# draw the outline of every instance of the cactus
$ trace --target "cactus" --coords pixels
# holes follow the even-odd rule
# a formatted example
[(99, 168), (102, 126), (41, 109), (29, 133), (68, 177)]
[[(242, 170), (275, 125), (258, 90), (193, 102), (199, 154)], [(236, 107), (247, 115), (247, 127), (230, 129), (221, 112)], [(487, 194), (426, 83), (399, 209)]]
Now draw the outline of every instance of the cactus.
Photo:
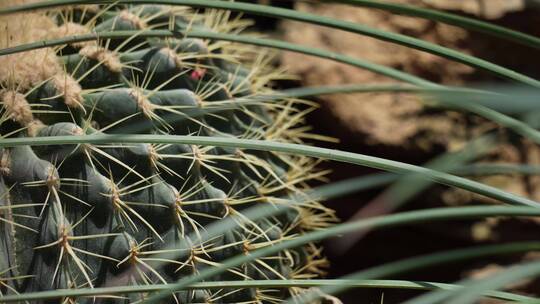
[[(0, 292), (4, 295), (50, 290), (142, 285), (167, 284), (217, 265), (228, 258), (279, 243), (314, 229), (324, 228), (337, 220), (332, 212), (314, 200), (292, 206), (280, 215), (253, 221), (244, 218), (243, 211), (257, 204), (289, 205), (289, 195), (306, 192), (308, 180), (321, 178), (325, 173), (316, 169), (316, 161), (308, 157), (245, 149), (179, 144), (85, 144), (4, 147), (0, 152)], [(270, 55), (257, 49), (209, 39), (148, 37), (135, 35), (125, 39), (100, 39), (41, 49), (0, 57), (2, 117), (0, 131), (4, 138), (64, 136), (91, 134), (152, 134), (205, 135), (229, 138), (251, 138), (300, 143), (308, 134), (303, 122), (312, 105), (294, 98), (274, 98), (271, 103), (256, 97), (272, 95), (271, 81), (287, 76), (271, 66)], [(218, 33), (238, 33), (250, 23), (227, 12), (210, 9), (200, 12), (188, 8), (151, 5), (90, 5), (65, 7), (60, 10), (5, 17), (8, 45), (78, 34), (134, 30), (143, 33), (148, 29), (182, 31), (201, 29)], [(211, 280), (260, 280), (309, 278), (321, 276), (327, 263), (316, 244), (310, 243), (232, 268)], [(169, 303), (277, 303), (300, 291), (296, 288), (248, 288), (181, 290), (169, 296)], [(128, 295), (62, 299), (62, 303), (129, 303), (145, 299), (146, 293), (133, 293)], [(208, 225), (225, 218), (237, 221), (237, 227), (201, 243), (197, 240)], [(180, 246), (189, 250), (174, 258), (161, 258)], [(249, 104), (237, 106), (239, 100), (252, 100)], [(298, 102), (307, 110), (296, 109)]]

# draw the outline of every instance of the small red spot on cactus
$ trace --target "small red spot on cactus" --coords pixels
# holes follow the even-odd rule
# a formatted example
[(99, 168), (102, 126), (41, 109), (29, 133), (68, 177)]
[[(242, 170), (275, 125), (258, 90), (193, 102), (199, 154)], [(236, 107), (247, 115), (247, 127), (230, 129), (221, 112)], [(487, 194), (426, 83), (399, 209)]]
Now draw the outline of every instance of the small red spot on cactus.
[(206, 69), (194, 69), (191, 73), (191, 78), (195, 80), (199, 80), (205, 75), (206, 71)]

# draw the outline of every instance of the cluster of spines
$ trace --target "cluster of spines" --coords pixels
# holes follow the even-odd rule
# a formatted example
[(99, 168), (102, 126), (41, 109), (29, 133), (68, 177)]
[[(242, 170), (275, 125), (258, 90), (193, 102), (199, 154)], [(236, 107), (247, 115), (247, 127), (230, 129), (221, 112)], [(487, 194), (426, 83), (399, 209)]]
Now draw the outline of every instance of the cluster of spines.
[[(292, 208), (283, 215), (251, 222), (241, 212), (257, 204), (291, 204), (286, 198), (292, 193), (305, 190), (307, 180), (321, 178), (325, 173), (314, 170), (316, 163), (309, 158), (237, 149), (176, 144), (159, 145), (143, 144), (81, 144), (70, 146), (15, 147), (1, 150), (0, 211), (0, 253), (6, 258), (0, 259), (0, 292), (7, 293), (102, 286), (167, 283), (216, 265), (228, 258), (280, 242), (312, 229), (324, 228), (335, 220), (332, 212), (313, 200)], [(54, 68), (55, 74), (38, 81), (18, 82), (16, 76), (3, 78), (1, 131), (3, 136), (30, 136), (35, 137), (105, 133), (132, 133), (228, 136), (301, 142), (302, 138), (310, 136), (301, 124), (309, 110), (297, 110), (294, 106), (299, 100), (289, 99), (256, 102), (246, 106), (195, 117), (190, 115), (191, 111), (231, 105), (239, 98), (247, 99), (271, 93), (266, 84), (279, 72), (268, 72), (266, 58), (255, 56), (244, 48), (231, 48), (227, 43), (188, 38), (180, 39), (142, 39), (135, 35), (126, 39), (74, 44), (55, 50), (60, 68)], [(71, 33), (169, 28), (185, 31), (195, 28), (217, 31), (238, 32), (247, 25), (239, 19), (230, 19), (230, 13), (212, 10), (198, 15), (186, 8), (174, 9), (158, 6), (112, 6), (101, 10), (95, 7), (74, 7), (53, 15), (59, 27)], [(214, 280), (237, 280), (306, 278), (318, 275), (326, 262), (314, 244), (289, 250), (232, 269)], [(181, 303), (273, 303), (287, 297), (290, 291), (249, 289), (179, 292), (171, 299)], [(210, 223), (228, 217), (237, 220), (238, 228), (199, 244), (196, 236)], [(159, 256), (173, 250), (169, 248), (191, 248), (178, 259), (163, 260)], [(254, 57), (251, 65), (238, 61), (242, 57)], [(145, 295), (130, 295), (128, 301), (141, 300)], [(121, 299), (105, 297), (103, 301), (125, 301)], [(158, 262), (166, 262), (165, 267), (153, 267)]]

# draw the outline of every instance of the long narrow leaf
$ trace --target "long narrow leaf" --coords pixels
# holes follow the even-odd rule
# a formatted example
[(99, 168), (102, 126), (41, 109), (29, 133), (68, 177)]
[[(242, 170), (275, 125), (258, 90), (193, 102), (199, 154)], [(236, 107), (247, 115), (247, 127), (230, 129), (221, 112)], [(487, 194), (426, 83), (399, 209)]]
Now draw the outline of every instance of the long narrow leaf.
[[(345, 276), (339, 279), (351, 280), (372, 279), (388, 277), (392, 275), (396, 275), (419, 269), (456, 262), (478, 258), (536, 251), (540, 249), (540, 242), (517, 242), (514, 243), (478, 246), (462, 249), (457, 249), (436, 253), (429, 254), (389, 263), (353, 273)], [(294, 301), (295, 304), (305, 304), (315, 300), (321, 296), (316, 292), (308, 292), (300, 299), (291, 299), (284, 304), (290, 304)], [(326, 294), (334, 295), (344, 291), (349, 288), (346, 286), (328, 286), (321, 288), (321, 291)]]
[(538, 208), (540, 204), (535, 201), (509, 193), (493, 187), (450, 174), (400, 162), (349, 152), (311, 146), (262, 140), (242, 139), (224, 137), (165, 135), (126, 134), (108, 135), (93, 134), (80, 136), (60, 136), (25, 138), (8, 138), (0, 140), (0, 147), (7, 147), (25, 145), (31, 145), (35, 146), (44, 145), (74, 144), (89, 143), (93, 144), (110, 143), (143, 143), (166, 144), (187, 144), (211, 146), (229, 147), (278, 152), (301, 155), (355, 164), (375, 168), (386, 171), (403, 174), (410, 173), (415, 173), (439, 183), (460, 188), (498, 200), (506, 203), (530, 206)]
[(185, 33), (167, 30), (151, 30), (147, 31), (121, 31), (94, 33), (41, 41), (13, 47), (0, 50), (0, 56), (45, 47), (63, 45), (76, 42), (88, 41), (100, 39), (116, 39), (127, 38), (137, 35), (137, 37), (185, 37), (211, 39), (228, 41), (268, 47), (296, 52), (328, 59), (352, 65), (358, 67), (398, 80), (425, 87), (431, 87), (435, 88), (440, 86), (433, 83), (410, 74), (398, 70), (351, 57), (320, 49), (307, 47), (279, 40), (265, 39), (247, 36), (221, 33), (216, 33), (205, 31), (190, 31)]
[(502, 39), (508, 40), (520, 44), (528, 46), (533, 48), (540, 49), (540, 38), (491, 23), (459, 15), (431, 9), (418, 7), (410, 5), (381, 1), (367, 0), (326, 0), (326, 2), (331, 2), (378, 9), (402, 15), (417, 17), (440, 22), (467, 29), (473, 31), (482, 33)]
[(536, 278), (540, 273), (540, 262), (536, 261), (519, 264), (487, 278), (478, 281), (468, 280), (464, 281), (467, 285), (452, 291), (436, 292), (431, 292), (406, 302), (406, 304), (421, 304), (442, 303), (442, 302), (450, 304), (468, 304), (472, 303), (482, 294), (484, 290), (498, 289), (512, 283), (528, 278)]
[[(222, 281), (202, 282), (186, 286), (183, 290), (207, 289), (252, 288), (261, 288), (318, 287), (339, 285), (351, 288), (372, 288), (395, 289), (428, 290), (433, 290), (437, 289), (446, 290), (454, 290), (462, 287), (457, 285), (433, 282), (398, 280), (350, 280), (338, 279), (330, 280), (316, 279), (314, 280), (273, 280), (231, 281)], [(89, 289), (65, 289), (50, 291), (26, 293), (19, 295), (11, 295), (0, 297), (0, 303), (40, 300), (55, 299), (59, 297), (84, 297), (133, 293), (152, 292), (160, 291), (167, 288), (167, 284), (151, 284), (153, 285), (133, 286), (108, 287)], [(488, 291), (483, 295), (493, 298), (512, 301), (523, 301), (532, 300), (533, 298), (505, 292)]]
[[(244, 43), (287, 50), (324, 58), (348, 64), (368, 70), (394, 79), (399, 80), (420, 86), (429, 90), (439, 91), (446, 88), (401, 71), (348, 56), (335, 53), (319, 49), (307, 47), (277, 40), (273, 40), (237, 35), (223, 34), (219, 34), (208, 32), (190, 32), (188, 36), (193, 37), (218, 39)], [(514, 131), (519, 134), (532, 140), (540, 145), (540, 131), (536, 130), (525, 123), (481, 105), (470, 103), (462, 99), (458, 100), (451, 99), (438, 101), (443, 105), (450, 106), (455, 108), (472, 112), (487, 119), (495, 122)], [(120, 31), (96, 34), (89, 34), (73, 37), (56, 39), (48, 41), (38, 42), (6, 49), (2, 52), (0, 49), (0, 55), (13, 53), (45, 46), (62, 45), (71, 42), (92, 40), (100, 38), (111, 38), (130, 37), (136, 33), (132, 31)], [(142, 33), (138, 36), (159, 37), (167, 37), (180, 35), (178, 32), (158, 30)]]
[(477, 206), (473, 207), (439, 208), (417, 211), (406, 212), (361, 220), (351, 223), (339, 224), (330, 228), (309, 233), (299, 236), (296, 238), (250, 252), (248, 255), (242, 255), (231, 258), (224, 261), (218, 266), (206, 269), (195, 275), (187, 277), (173, 284), (169, 284), (169, 289), (160, 292), (146, 300), (145, 303), (157, 303), (175, 291), (189, 285), (215, 276), (241, 264), (291, 248), (295, 248), (302, 245), (349, 232), (365, 229), (376, 229), (386, 227), (392, 227), (400, 225), (427, 222), (462, 219), (481, 218), (495, 216), (536, 216), (540, 215), (540, 209), (528, 207), (505, 207), (495, 206), (488, 208), (484, 206)]

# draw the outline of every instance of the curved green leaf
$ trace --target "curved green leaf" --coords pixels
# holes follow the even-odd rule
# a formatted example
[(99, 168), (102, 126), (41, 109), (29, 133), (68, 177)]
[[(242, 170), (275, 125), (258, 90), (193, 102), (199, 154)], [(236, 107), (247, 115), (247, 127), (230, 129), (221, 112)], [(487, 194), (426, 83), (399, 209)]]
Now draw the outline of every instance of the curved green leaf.
[[(396, 289), (429, 290), (441, 289), (442, 290), (454, 290), (462, 287), (457, 285), (433, 282), (398, 280), (352, 280), (338, 279), (330, 280), (316, 279), (314, 280), (279, 280), (225, 281), (199, 282), (185, 287), (183, 290), (206, 289), (253, 288), (278, 288), (301, 287), (305, 288), (341, 285), (351, 288), (373, 288)], [(0, 303), (40, 300), (55, 299), (59, 297), (74, 297), (108, 295), (161, 291), (167, 288), (167, 284), (154, 284), (152, 285), (109, 287), (89, 289), (66, 289), (50, 291), (26, 293), (19, 295), (11, 295), (0, 297)], [(485, 296), (498, 299), (513, 301), (521, 301), (532, 300), (533, 298), (505, 292), (491, 291), (486, 291)]]
[(418, 7), (411, 5), (386, 2), (382, 1), (368, 0), (326, 0), (326, 2), (331, 2), (343, 4), (347, 4), (355, 6), (373, 8), (391, 12), (397, 14), (423, 18), (448, 24), (467, 29), (473, 31), (482, 33), (502, 39), (508, 40), (520, 44), (535, 48), (540, 50), (540, 38), (491, 23), (459, 15), (431, 9)]
[(173, 284), (169, 284), (169, 289), (160, 292), (146, 300), (144, 303), (157, 303), (172, 292), (189, 285), (215, 276), (241, 264), (291, 248), (354, 231), (365, 229), (376, 229), (386, 227), (392, 227), (400, 225), (427, 222), (472, 218), (478, 218), (494, 216), (536, 216), (540, 215), (540, 208), (522, 207), (506, 207), (494, 206), (487, 208), (484, 206), (476, 206), (474, 207), (438, 208), (427, 210), (405, 212), (360, 220), (355, 222), (340, 224), (326, 229), (304, 234), (296, 238), (278, 243), (273, 246), (266, 247), (251, 252), (247, 255), (237, 256), (226, 260), (216, 267), (203, 270), (199, 274), (187, 277)]
[(151, 30), (149, 31), (120, 31), (93, 33), (36, 42), (0, 50), (0, 56), (39, 48), (63, 45), (71, 43), (101, 39), (115, 39), (128, 38), (136, 35), (139, 37), (185, 37), (221, 40), (274, 48), (296, 52), (328, 59), (348, 64), (374, 72), (391, 78), (420, 86), (437, 88), (441, 86), (413, 75), (367, 61), (336, 53), (319, 49), (307, 47), (278, 40), (266, 39), (240, 35), (216, 33), (205, 31), (191, 31), (184, 33), (166, 30)]
[(192, 136), (170, 135), (120, 134), (114, 135), (95, 134), (79, 136), (60, 136), (25, 138), (8, 138), (0, 140), (0, 147), (5, 147), (25, 145), (49, 145), (89, 143), (93, 144), (104, 143), (143, 143), (166, 144), (187, 144), (211, 146), (230, 147), (295, 154), (355, 164), (401, 174), (414, 173), (438, 183), (456, 187), (489, 197), (506, 203), (530, 206), (539, 208), (540, 204), (535, 201), (506, 192), (496, 188), (457, 176), (413, 165), (366, 155), (349, 152), (296, 144), (275, 142), (262, 140), (242, 139), (227, 137)]
[[(445, 251), (438, 253), (429, 254), (389, 263), (353, 273), (345, 276), (339, 279), (353, 280), (370, 279), (387, 277), (391, 275), (396, 275), (423, 268), (478, 258), (536, 251), (540, 249), (540, 242), (517, 242), (515, 243), (477, 246), (469, 248)], [(305, 304), (315, 300), (320, 296), (315, 292), (308, 292), (300, 299), (290, 299), (284, 304)], [(329, 286), (321, 288), (321, 292), (332, 295), (337, 294), (349, 288), (348, 286)], [(461, 286), (466, 286), (465, 282), (460, 282)]]
[(406, 304), (423, 304), (440, 303), (457, 304), (466, 304), (473, 303), (485, 290), (498, 289), (512, 283), (528, 278), (536, 278), (540, 273), (540, 262), (535, 261), (515, 265), (489, 277), (477, 281), (473, 280), (464, 280), (465, 285), (455, 290), (440, 292), (431, 292), (406, 302)]
[[(195, 32), (190, 32), (188, 36), (193, 37), (225, 40), (281, 49), (296, 52), (328, 59), (358, 67), (395, 79), (410, 83), (435, 92), (445, 91), (445, 87), (397, 70), (362, 60), (320, 49), (311, 48), (281, 41), (236, 35), (226, 34), (219, 34), (208, 32)], [(449, 99), (439, 101), (440, 104), (472, 112), (487, 119), (495, 122), (502, 126), (506, 127), (523, 136), (529, 138), (535, 142), (540, 144), (540, 132), (526, 124), (518, 120), (481, 105), (473, 104), (460, 99), (458, 100)], [(130, 37), (137, 33), (133, 31), (120, 31), (95, 34), (88, 34), (79, 36), (56, 39), (48, 41), (37, 42), (10, 48), (4, 50), (0, 50), (0, 55), (13, 53), (36, 48), (97, 39), (110, 39), (115, 38)], [(160, 30), (138, 33), (140, 37), (173, 37), (179, 35), (179, 33), (170, 31)], [(461, 93), (466, 92), (472, 92), (461, 88)]]

